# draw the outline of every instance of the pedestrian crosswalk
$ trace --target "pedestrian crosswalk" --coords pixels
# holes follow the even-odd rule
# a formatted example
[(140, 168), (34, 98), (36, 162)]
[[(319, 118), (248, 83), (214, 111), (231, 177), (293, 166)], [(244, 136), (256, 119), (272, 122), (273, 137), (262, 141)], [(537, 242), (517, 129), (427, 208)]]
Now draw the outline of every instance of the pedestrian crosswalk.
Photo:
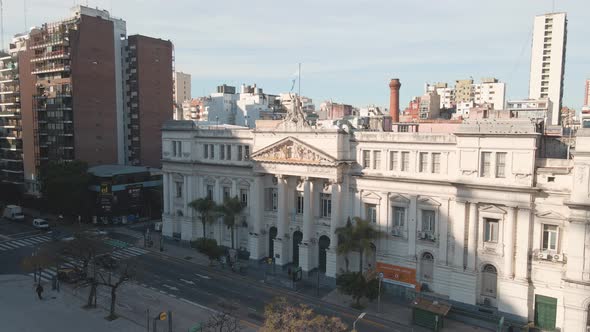
[(39, 235), (30, 237), (2, 242), (0, 242), (0, 251), (7, 251), (15, 249), (22, 247), (31, 246), (36, 246), (51, 240), (51, 236), (47, 235)]
[(116, 250), (109, 254), (116, 259), (125, 259), (137, 256), (140, 256), (145, 254), (149, 252), (146, 250), (134, 247), (127, 247), (127, 248)]

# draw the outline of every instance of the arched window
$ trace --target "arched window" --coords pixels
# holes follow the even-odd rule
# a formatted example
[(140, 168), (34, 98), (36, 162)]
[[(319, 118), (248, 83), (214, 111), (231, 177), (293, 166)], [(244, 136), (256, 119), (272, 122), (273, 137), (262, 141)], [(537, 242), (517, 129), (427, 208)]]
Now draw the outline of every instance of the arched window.
[(495, 298), (497, 295), (497, 270), (492, 264), (488, 264), (483, 267), (482, 272), (481, 295)]
[(433, 270), (434, 260), (433, 256), (430, 252), (426, 252), (422, 254), (422, 255), (420, 263), (420, 276), (422, 281), (432, 281), (433, 279)]

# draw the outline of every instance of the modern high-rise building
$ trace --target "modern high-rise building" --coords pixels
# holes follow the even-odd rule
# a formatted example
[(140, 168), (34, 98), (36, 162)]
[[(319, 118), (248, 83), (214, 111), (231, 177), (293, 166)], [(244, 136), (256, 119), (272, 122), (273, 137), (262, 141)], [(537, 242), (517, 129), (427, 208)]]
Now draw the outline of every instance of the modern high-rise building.
[(557, 125), (560, 121), (560, 112), (562, 104), (565, 59), (567, 35), (567, 22), (566, 13), (550, 13), (536, 16), (534, 22), (534, 28), (531, 58), (531, 63), (529, 87), (529, 98), (534, 99), (549, 98), (553, 104), (552, 109), (552, 124)]
[(174, 72), (174, 101), (177, 107), (181, 107), (183, 102), (191, 99), (191, 75), (181, 72)]
[[(7, 54), (0, 56), (0, 173), (1, 181), (24, 184), (27, 191), (33, 193), (38, 191), (37, 180), (41, 167), (50, 161), (64, 161), (81, 160), (91, 165), (108, 164), (142, 164), (159, 168), (161, 156), (159, 130), (164, 121), (172, 117), (171, 110), (173, 104), (172, 45), (167, 41), (152, 42), (152, 38), (140, 36), (127, 37), (125, 21), (111, 17), (107, 11), (76, 5), (68, 19), (44, 24), (14, 38)], [(154, 135), (154, 141), (145, 138), (146, 146), (132, 143), (138, 139)], [(136, 96), (135, 107), (130, 99)], [(135, 79), (129, 79), (129, 75), (135, 75)], [(138, 128), (133, 127), (138, 120)]]
[(584, 102), (583, 106), (586, 108), (590, 107), (590, 79), (586, 79), (585, 83), (584, 98)]
[(126, 164), (156, 167), (160, 167), (161, 159), (161, 126), (167, 120), (172, 119), (173, 99), (173, 77), (171, 72), (173, 64), (173, 46), (170, 41), (138, 35), (133, 35), (128, 38), (126, 50), (126, 101), (127, 101), (125, 134), (127, 149)]

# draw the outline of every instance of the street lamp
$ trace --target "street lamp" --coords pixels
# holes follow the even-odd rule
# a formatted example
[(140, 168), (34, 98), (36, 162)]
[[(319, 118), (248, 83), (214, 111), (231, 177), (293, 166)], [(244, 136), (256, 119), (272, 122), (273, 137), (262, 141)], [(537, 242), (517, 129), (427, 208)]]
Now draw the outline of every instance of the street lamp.
[(356, 331), (356, 325), (357, 321), (361, 320), (366, 314), (366, 312), (362, 312), (358, 317), (353, 323), (353, 331)]

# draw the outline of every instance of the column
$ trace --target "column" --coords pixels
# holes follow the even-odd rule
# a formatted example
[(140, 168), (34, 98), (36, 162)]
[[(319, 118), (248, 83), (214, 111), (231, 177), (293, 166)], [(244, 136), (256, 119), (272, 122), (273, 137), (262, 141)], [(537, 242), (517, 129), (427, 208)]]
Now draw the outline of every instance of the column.
[[(516, 257), (514, 273), (515, 271), (515, 278), (522, 279), (526, 279), (528, 276), (528, 265), (529, 243), (530, 232), (531, 210), (527, 208), (519, 208), (517, 213), (516, 238)], [(569, 262), (568, 260), (568, 270), (569, 268)]]
[(164, 210), (164, 214), (166, 215), (170, 213), (170, 204), (169, 197), (168, 193), (170, 184), (170, 174), (168, 173), (164, 173), (163, 176), (163, 192)]
[(477, 203), (473, 202), (470, 202), (469, 207), (469, 223), (468, 246), (468, 253), (467, 266), (469, 270), (476, 270), (477, 245), (478, 239), (477, 233), (478, 223)]
[(338, 270), (338, 259), (337, 255), (338, 237), (336, 234), (336, 230), (342, 225), (341, 216), (341, 193), (342, 187), (340, 183), (334, 181), (332, 182), (331, 205), (330, 236), (330, 247), (326, 254), (326, 276), (335, 278)]
[(248, 206), (250, 219), (249, 221), (252, 225), (252, 231), (249, 238), (250, 258), (256, 260), (266, 256), (266, 253), (264, 244), (265, 236), (261, 234), (264, 208), (263, 205), (263, 181), (264, 177), (261, 175), (254, 175), (254, 182), (250, 189)]
[(183, 175), (182, 190), (181, 195), (182, 193), (183, 211), (183, 218), (179, 221), (181, 225), (181, 239), (184, 241), (190, 241), (192, 238), (192, 222), (189, 217), (188, 196), (189, 190), (189, 186), (188, 175)]
[(439, 236), (438, 234), (439, 242), (439, 257), (437, 258), (439, 262), (445, 265), (448, 265), (448, 253), (447, 255), (448, 247), (448, 238), (449, 208), (449, 199), (443, 199), (441, 207), (439, 210)]
[(233, 178), (232, 181), (232, 186), (230, 196), (230, 198), (236, 197), (236, 195), (239, 199), (238, 179)]
[(465, 227), (466, 207), (466, 203), (462, 201), (456, 201), (455, 206), (455, 210), (453, 224), (453, 235), (455, 244), (454, 255), (455, 259), (453, 264), (458, 268), (462, 270), (464, 269), (464, 249)]
[(379, 203), (379, 210), (378, 219), (377, 223), (380, 229), (384, 231), (387, 231), (388, 227), (388, 223), (389, 215), (388, 216), (389, 208), (389, 193), (385, 192), (381, 192), (381, 199)]
[(287, 231), (288, 214), (287, 207), (287, 178), (283, 175), (278, 175), (278, 200), (277, 223), (277, 230), (278, 230), (276, 239), (274, 241), (274, 251), (277, 265), (284, 265), (290, 260), (286, 255), (286, 243), (285, 234)]
[(410, 199), (409, 211), (408, 220), (408, 256), (413, 259), (416, 255), (416, 239), (417, 217), (417, 196), (411, 196)]
[(511, 278), (513, 277), (514, 244), (515, 245), (514, 241), (516, 230), (514, 229), (515, 221), (515, 214), (516, 212), (514, 207), (508, 207), (508, 213), (506, 222), (504, 226), (504, 235), (503, 239), (505, 248), (504, 253), (504, 273), (506, 277)]
[(313, 202), (310, 179), (307, 176), (304, 180), (304, 200), (303, 223), (303, 236), (302, 243), (308, 244), (311, 238), (312, 227), (313, 219)]

